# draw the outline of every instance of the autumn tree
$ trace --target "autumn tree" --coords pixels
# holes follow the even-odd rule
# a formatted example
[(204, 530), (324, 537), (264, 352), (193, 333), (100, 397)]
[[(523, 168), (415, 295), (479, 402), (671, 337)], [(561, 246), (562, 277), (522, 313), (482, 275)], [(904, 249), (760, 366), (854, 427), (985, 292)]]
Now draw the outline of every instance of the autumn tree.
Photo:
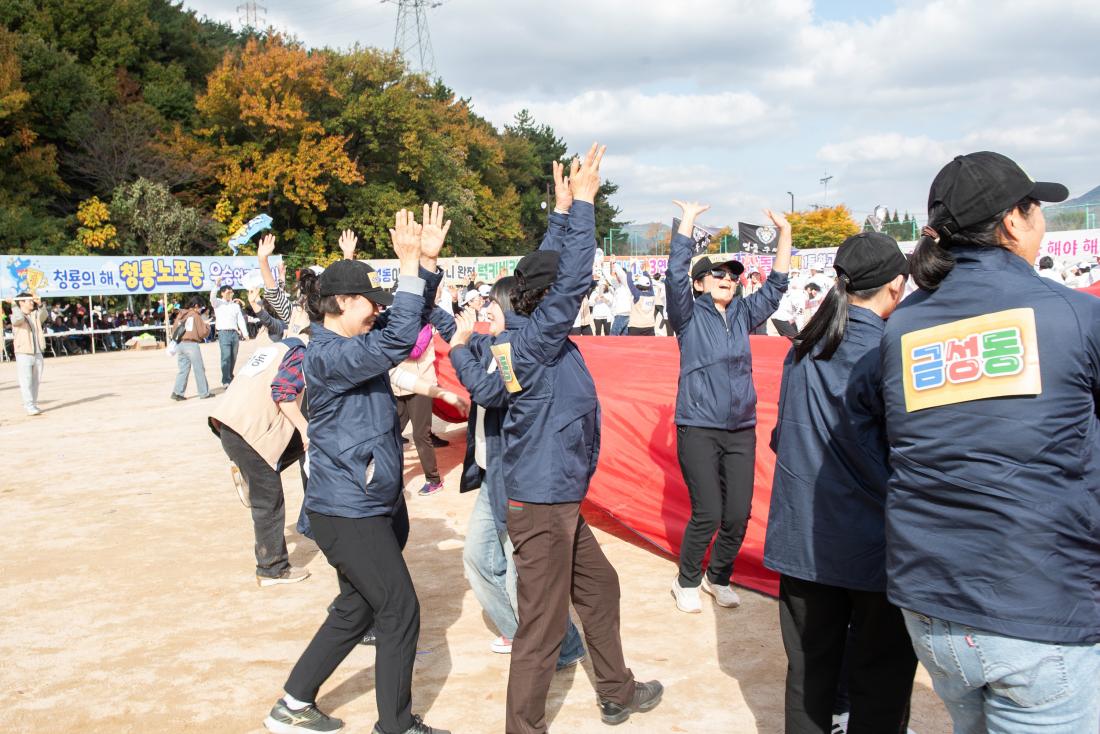
[(826, 207), (810, 211), (794, 212), (786, 216), (791, 225), (793, 245), (796, 249), (809, 249), (839, 246), (845, 239), (859, 232), (859, 225), (855, 222), (849, 209), (844, 204), (833, 207)]
[(175, 199), (164, 184), (139, 179), (131, 183), (121, 186), (115, 191), (110, 208), (111, 219), (118, 224), (120, 239), (126, 243), (128, 252), (136, 254), (167, 255), (202, 252), (204, 246), (213, 246), (210, 224), (198, 211), (183, 205)]

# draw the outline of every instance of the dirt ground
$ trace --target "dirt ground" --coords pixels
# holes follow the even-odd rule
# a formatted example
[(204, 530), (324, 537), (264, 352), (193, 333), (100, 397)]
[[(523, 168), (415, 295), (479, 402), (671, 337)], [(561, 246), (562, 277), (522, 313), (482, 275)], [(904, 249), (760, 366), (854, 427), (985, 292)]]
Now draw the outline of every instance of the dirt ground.
[[(7, 550), (0, 560), (0, 686), (5, 732), (258, 732), (292, 665), (321, 621), (337, 587), (333, 571), (313, 543), (293, 531), (303, 492), (296, 467), (284, 473), (291, 562), (308, 567), (313, 576), (301, 584), (261, 589), (254, 582), (252, 521), (232, 490), (225, 455), (204, 421), (215, 401), (196, 401), (193, 381), (185, 403), (169, 401), (176, 363), (162, 351), (48, 359), (41, 394), (42, 417), (24, 416), (13, 363), (0, 364), (0, 438), (3, 448), (0, 500)], [(660, 679), (667, 689), (661, 706), (618, 727), (620, 732), (782, 732), (784, 660), (775, 600), (745, 590), (737, 611), (706, 606), (701, 616), (676, 612), (668, 591), (675, 563), (606, 532), (596, 534), (622, 579), (622, 634), (628, 662), (639, 679)], [(503, 731), (508, 658), (489, 651), (493, 631), (464, 579), (461, 559), (464, 531), (475, 495), (457, 493), (465, 427), (438, 426), (453, 445), (438, 452), (447, 490), (437, 496), (408, 498), (413, 528), (406, 554), (422, 606), (422, 626), (414, 684), (414, 712), (459, 734)], [(370, 732), (375, 720), (373, 647), (356, 648), (321, 692), (319, 707), (347, 721), (349, 732)], [(575, 734), (609, 731), (598, 719), (590, 663), (554, 678), (549, 703), (551, 731)], [(922, 668), (913, 695), (912, 729), (919, 734), (948, 732), (950, 723)], [(413, 490), (423, 482), (413, 450), (406, 454), (406, 483)], [(202, 348), (209, 381), (218, 383), (217, 344)], [(241, 361), (255, 345), (245, 343)]]

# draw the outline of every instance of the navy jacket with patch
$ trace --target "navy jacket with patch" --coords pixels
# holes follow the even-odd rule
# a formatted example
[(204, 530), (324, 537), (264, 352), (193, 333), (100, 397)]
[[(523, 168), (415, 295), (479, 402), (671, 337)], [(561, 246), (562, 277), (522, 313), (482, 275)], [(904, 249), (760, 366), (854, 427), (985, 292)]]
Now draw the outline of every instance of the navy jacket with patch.
[(735, 297), (722, 314), (708, 293), (693, 299), (690, 269), (693, 240), (677, 232), (673, 235), (667, 273), (666, 307), (680, 347), (680, 368), (675, 417), (675, 425), (732, 430), (749, 428), (756, 425), (756, 394), (752, 379), (752, 365), (749, 334), (775, 312), (788, 284), (788, 274), (772, 271), (759, 291), (745, 298)]
[(590, 288), (596, 240), (594, 209), (590, 203), (576, 201), (572, 205), (565, 233), (555, 282), (529, 318), (512, 313), (506, 315), (507, 330), (499, 336), (493, 348), (508, 395), (508, 406), (502, 428), (504, 482), (509, 500), (548, 504), (581, 502), (597, 464), (600, 441), (600, 412), (594, 382), (577, 347), (568, 337), (582, 300)]
[(829, 360), (816, 360), (810, 355), (796, 362), (793, 347), (784, 362), (777, 423), (772, 442), (776, 457), (763, 564), (777, 572), (800, 579), (851, 589), (880, 592), (886, 591), (884, 509), (890, 469), (882, 397), (880, 345), (885, 323), (875, 312), (851, 305), (844, 339)]
[(391, 306), (379, 316), (369, 333), (349, 338), (338, 335), (317, 322), (311, 325), (311, 336), (303, 364), (309, 395), (309, 478), (304, 505), (308, 510), (327, 515), (353, 518), (390, 515), (403, 489), (403, 453), (396, 413), (396, 401), (390, 385), (389, 371), (408, 357), (430, 312), (425, 303), (432, 303), (441, 276), (421, 269), (419, 279), (401, 278)]
[[(886, 508), (888, 596), (899, 607), (1007, 636), (1051, 643), (1100, 643), (1100, 423), (1097, 416), (1100, 387), (1100, 299), (1039, 277), (1023, 259), (1000, 248), (954, 248), (957, 263), (936, 292), (919, 292), (906, 299), (887, 323), (883, 344), (884, 394), (892, 469)], [(1037, 394), (999, 395), (910, 410), (905, 394), (905, 381), (924, 388), (910, 391), (913, 401), (934, 393), (948, 363), (948, 350), (928, 346), (944, 333), (916, 335), (912, 333), (967, 318), (1029, 308), (1037, 331), (1037, 353), (1021, 352), (1003, 330), (978, 326), (982, 375), (977, 383), (961, 383), (995, 391), (1006, 377), (994, 377), (1037, 358), (1042, 390)], [(909, 333), (913, 342), (908, 345), (912, 363), (905, 364), (901, 340)], [(956, 358), (956, 376), (966, 377), (968, 365)], [(954, 358), (968, 356), (952, 347)]]

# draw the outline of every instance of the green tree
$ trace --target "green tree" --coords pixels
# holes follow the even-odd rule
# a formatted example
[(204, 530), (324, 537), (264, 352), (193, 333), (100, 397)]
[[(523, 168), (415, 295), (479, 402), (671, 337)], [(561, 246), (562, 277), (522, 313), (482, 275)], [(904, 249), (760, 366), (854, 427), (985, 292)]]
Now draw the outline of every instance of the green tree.
[(115, 191), (110, 207), (111, 220), (118, 226), (118, 234), (128, 254), (172, 255), (181, 254), (207, 254), (215, 246), (211, 224), (198, 211), (184, 206), (174, 198), (165, 185), (140, 178), (135, 181), (121, 186)]

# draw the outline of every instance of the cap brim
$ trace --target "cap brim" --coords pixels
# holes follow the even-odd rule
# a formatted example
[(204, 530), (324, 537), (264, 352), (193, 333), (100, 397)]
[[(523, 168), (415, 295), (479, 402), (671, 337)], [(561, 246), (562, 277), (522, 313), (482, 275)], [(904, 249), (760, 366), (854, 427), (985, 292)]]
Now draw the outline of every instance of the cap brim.
[(1029, 196), (1034, 199), (1044, 202), (1056, 203), (1064, 201), (1068, 198), (1069, 194), (1067, 187), (1061, 184), (1049, 182), (1036, 182), (1030, 191)]
[(392, 305), (394, 299), (393, 294), (382, 290), (379, 290), (361, 294), (370, 300), (374, 303), (386, 306)]

